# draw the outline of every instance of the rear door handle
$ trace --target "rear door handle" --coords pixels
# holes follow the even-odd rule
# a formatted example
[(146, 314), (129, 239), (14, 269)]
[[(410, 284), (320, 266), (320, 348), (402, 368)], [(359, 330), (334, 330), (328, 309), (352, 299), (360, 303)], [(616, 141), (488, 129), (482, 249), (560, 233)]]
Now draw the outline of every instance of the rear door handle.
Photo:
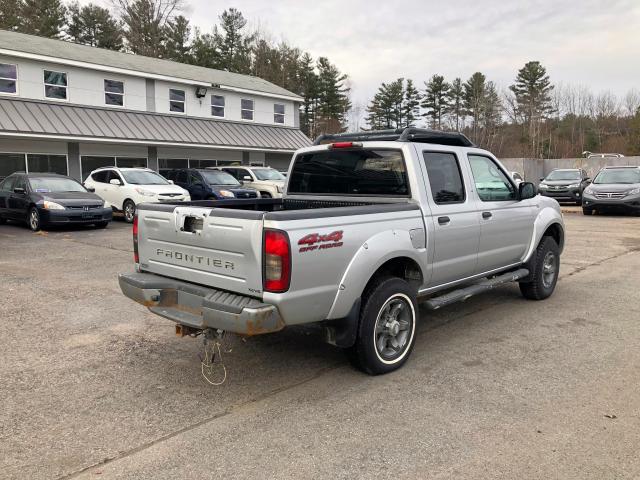
[(492, 213), (490, 212), (483, 212), (482, 214), (482, 218), (484, 219), (488, 219), (492, 217)]
[(443, 217), (438, 217), (438, 223), (441, 225), (446, 225), (446, 224), (450, 223), (450, 218), (447, 216), (441, 216)]

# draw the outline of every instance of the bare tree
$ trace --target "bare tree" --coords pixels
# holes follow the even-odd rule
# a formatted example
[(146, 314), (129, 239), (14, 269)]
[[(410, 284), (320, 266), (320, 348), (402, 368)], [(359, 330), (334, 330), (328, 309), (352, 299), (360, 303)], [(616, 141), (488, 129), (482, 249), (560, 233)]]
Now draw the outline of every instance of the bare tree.
[(633, 88), (627, 92), (622, 101), (623, 106), (625, 115), (632, 117), (636, 115), (640, 109), (640, 91), (634, 88)]

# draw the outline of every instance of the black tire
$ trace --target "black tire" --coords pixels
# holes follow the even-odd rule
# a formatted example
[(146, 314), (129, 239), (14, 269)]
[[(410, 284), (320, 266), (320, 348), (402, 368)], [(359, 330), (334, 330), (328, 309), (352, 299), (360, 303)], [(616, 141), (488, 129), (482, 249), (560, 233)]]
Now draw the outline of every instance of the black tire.
[(41, 229), (42, 225), (41, 219), (38, 210), (34, 205), (29, 210), (27, 221), (29, 227), (32, 231), (37, 232)]
[(591, 208), (587, 208), (583, 207), (582, 209), (583, 215), (585, 215), (589, 216), (593, 214), (593, 209)]
[(106, 221), (104, 222), (99, 222), (95, 224), (95, 228), (98, 229), (103, 229), (107, 227), (109, 223), (110, 222)]
[(418, 307), (416, 299), (416, 291), (403, 279), (388, 276), (377, 279), (373, 284), (369, 286), (363, 297), (357, 336), (355, 345), (350, 348), (349, 355), (353, 364), (361, 370), (371, 375), (385, 374), (400, 368), (407, 360), (413, 348), (415, 340), (415, 330), (418, 312)]
[(125, 200), (123, 207), (124, 218), (125, 222), (129, 223), (133, 223), (133, 222), (135, 215), (136, 207), (135, 203), (131, 200)]
[(261, 198), (265, 198), (268, 199), (272, 198), (272, 195), (268, 192), (260, 192), (261, 196)]
[(551, 237), (545, 235), (540, 242), (536, 250), (533, 260), (530, 264), (531, 268), (531, 275), (530, 280), (519, 284), (522, 295), (526, 298), (532, 300), (542, 300), (547, 298), (553, 293), (558, 279), (560, 264), (560, 259), (559, 248), (555, 240)]

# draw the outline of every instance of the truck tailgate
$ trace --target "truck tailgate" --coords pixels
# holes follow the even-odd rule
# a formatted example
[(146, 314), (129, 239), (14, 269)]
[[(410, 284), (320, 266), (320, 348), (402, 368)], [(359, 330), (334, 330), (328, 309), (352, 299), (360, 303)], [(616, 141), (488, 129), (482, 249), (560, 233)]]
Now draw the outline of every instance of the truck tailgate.
[(262, 238), (263, 212), (189, 206), (141, 205), (138, 210), (138, 240), (140, 270), (220, 289), (253, 296), (260, 296), (262, 291)]

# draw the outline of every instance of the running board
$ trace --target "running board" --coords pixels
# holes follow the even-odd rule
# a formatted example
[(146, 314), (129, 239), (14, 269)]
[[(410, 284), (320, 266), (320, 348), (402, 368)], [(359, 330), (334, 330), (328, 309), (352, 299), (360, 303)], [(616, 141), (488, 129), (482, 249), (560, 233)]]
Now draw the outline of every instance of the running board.
[(487, 291), (504, 284), (517, 281), (529, 275), (529, 270), (522, 268), (515, 271), (510, 272), (488, 279), (483, 280), (468, 287), (452, 291), (441, 296), (432, 298), (422, 303), (429, 309), (434, 310), (453, 303), (464, 301), (477, 294)]

